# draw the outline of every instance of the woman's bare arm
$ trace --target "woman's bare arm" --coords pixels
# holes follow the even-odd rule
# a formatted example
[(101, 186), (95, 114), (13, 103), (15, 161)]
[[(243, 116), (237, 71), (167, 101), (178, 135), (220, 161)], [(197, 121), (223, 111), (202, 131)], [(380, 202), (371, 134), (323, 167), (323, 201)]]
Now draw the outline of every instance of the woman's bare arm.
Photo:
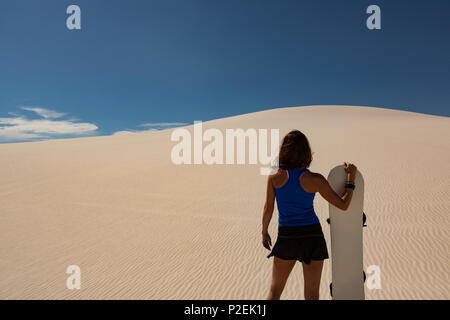
[[(346, 188), (343, 195), (339, 196), (331, 187), (328, 182), (323, 176), (319, 174), (314, 174), (314, 183), (317, 189), (316, 192), (319, 192), (323, 198), (333, 205), (342, 210), (347, 210), (350, 204), (352, 198), (353, 190), (349, 188)], [(347, 176), (347, 182), (353, 184), (355, 178), (357, 167), (351, 163), (344, 162), (344, 168), (346, 172)]]
[(316, 182), (317, 190), (323, 198), (336, 207), (342, 210), (347, 210), (350, 204), (352, 198), (353, 190), (347, 188), (342, 196), (339, 196), (331, 187), (326, 179), (321, 175), (317, 174), (316, 178)]

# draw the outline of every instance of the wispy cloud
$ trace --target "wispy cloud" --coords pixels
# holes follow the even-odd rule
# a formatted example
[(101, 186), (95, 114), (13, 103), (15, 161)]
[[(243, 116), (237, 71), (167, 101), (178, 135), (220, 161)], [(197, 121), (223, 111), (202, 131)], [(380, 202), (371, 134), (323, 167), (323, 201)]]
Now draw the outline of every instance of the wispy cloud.
[(155, 123), (147, 123), (141, 124), (138, 126), (143, 127), (162, 128), (166, 128), (180, 126), (187, 125), (187, 123), (177, 122), (157, 122)]
[(62, 117), (66, 114), (65, 113), (61, 113), (51, 110), (43, 108), (32, 107), (28, 107), (24, 106), (25, 107), (21, 107), (21, 109), (28, 111), (34, 112), (40, 116), (46, 119), (53, 119)]
[(34, 112), (40, 116), (40, 119), (29, 119), (23, 116), (17, 115), (13, 117), (5, 118), (0, 118), (0, 141), (17, 141), (46, 139), (64, 136), (76, 136), (90, 134), (96, 131), (98, 128), (95, 124), (84, 122), (78, 122), (71, 120), (53, 119), (63, 117), (65, 114), (50, 110), (41, 108), (22, 107), (21, 109)]
[(125, 135), (139, 133), (152, 131), (156, 131), (170, 128), (179, 126), (188, 125), (188, 123), (176, 122), (157, 122), (153, 123), (146, 123), (138, 125), (138, 127), (144, 127), (148, 129), (142, 130), (134, 130), (128, 129), (120, 131), (115, 132), (111, 135)]
[(147, 132), (154, 131), (159, 131), (156, 129), (150, 128), (152, 129), (144, 130), (124, 130), (115, 132), (111, 135), (116, 135), (114, 136), (121, 135), (127, 135), (131, 134)]
[(123, 131), (119, 131), (115, 132), (112, 134), (113, 136), (126, 135), (137, 133), (137, 131), (125, 130), (121, 130)]

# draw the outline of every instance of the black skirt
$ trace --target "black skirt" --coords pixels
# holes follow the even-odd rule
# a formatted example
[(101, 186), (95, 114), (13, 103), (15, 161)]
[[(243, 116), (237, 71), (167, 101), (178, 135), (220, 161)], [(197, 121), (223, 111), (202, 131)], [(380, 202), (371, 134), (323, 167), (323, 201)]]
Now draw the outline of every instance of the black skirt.
[(278, 235), (277, 240), (270, 253), (267, 257), (268, 259), (272, 256), (287, 260), (297, 260), (309, 264), (311, 260), (323, 260), (329, 258), (328, 251), (322, 229), (320, 224), (313, 224), (315, 225), (299, 226), (280, 226), (278, 229)]

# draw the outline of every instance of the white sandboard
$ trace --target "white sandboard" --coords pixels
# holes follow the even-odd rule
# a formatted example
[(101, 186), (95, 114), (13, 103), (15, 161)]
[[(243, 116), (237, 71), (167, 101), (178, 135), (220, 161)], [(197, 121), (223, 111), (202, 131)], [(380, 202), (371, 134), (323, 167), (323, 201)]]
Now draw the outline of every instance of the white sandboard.
[[(332, 283), (331, 287), (333, 300), (364, 300), (363, 248), (363, 240), (362, 236), (363, 226), (364, 181), (361, 174), (358, 170), (355, 179), (355, 188), (349, 208), (345, 211), (339, 209), (329, 203), (329, 209), (331, 237), (331, 243)], [(346, 175), (343, 164), (332, 169), (328, 176), (328, 182), (338, 195), (343, 195), (345, 187)]]

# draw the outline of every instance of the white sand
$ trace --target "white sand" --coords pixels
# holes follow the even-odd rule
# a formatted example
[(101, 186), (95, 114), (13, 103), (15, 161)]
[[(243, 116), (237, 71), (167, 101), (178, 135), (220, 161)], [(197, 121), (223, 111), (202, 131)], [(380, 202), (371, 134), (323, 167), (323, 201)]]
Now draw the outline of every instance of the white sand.
[[(266, 177), (259, 175), (259, 165), (174, 166), (170, 160), (170, 152), (175, 143), (170, 141), (171, 130), (128, 135), (0, 145), (0, 298), (115, 299), (264, 299), (269, 287), (272, 263), (260, 242), (260, 225), (265, 193)], [(281, 128), (281, 135), (294, 128), (302, 130), (309, 138), (314, 154), (311, 170), (327, 175), (331, 168), (345, 161), (353, 161), (364, 175), (366, 184), (365, 212), (368, 216), (368, 227), (364, 229), (364, 266), (379, 265), (381, 269), (382, 290), (366, 290), (366, 299), (450, 299), (449, 249), (450, 239), (450, 118), (368, 107), (314, 106), (271, 110), (206, 122), (204, 128)], [(303, 299), (303, 283), (300, 264), (296, 264), (282, 299)], [(81, 266), (81, 290), (66, 290), (66, 267), (73, 264)], [(318, 194), (315, 204), (329, 247), (328, 206)], [(328, 285), (331, 279), (331, 262), (326, 260), (322, 280), (321, 299), (329, 299)], [(275, 210), (270, 230), (274, 242), (276, 238), (277, 215)]]

